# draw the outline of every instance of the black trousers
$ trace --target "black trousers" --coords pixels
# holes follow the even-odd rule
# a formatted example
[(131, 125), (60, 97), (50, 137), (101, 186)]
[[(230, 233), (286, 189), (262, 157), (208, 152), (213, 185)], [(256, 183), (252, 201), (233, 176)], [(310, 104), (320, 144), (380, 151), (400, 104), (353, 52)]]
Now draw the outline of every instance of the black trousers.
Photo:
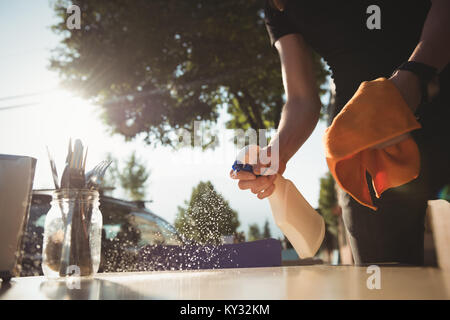
[[(440, 189), (450, 182), (450, 118), (449, 113), (450, 105), (447, 99), (444, 100), (438, 97), (433, 103), (421, 107), (418, 113), (422, 128), (413, 132), (413, 137), (418, 144), (421, 156), (421, 171), (418, 178), (402, 186), (385, 191), (378, 200), (369, 182), (369, 188), (378, 210), (375, 211), (360, 204), (343, 191), (339, 191), (339, 203), (343, 210), (343, 218), (349, 237), (353, 255), (356, 264), (397, 263), (412, 265), (422, 265), (424, 257), (424, 231), (427, 200), (436, 199)], [(371, 181), (370, 176), (367, 181)]]

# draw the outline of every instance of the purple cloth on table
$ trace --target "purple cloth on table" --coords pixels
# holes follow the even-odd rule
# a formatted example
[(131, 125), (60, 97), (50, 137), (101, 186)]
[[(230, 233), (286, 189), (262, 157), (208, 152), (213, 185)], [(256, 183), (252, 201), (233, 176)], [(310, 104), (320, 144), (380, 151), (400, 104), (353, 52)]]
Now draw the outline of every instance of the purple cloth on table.
[(211, 245), (185, 245), (181, 246), (169, 245), (149, 245), (142, 248), (139, 253), (139, 270), (143, 271), (158, 270), (179, 270), (202, 269), (233, 268), (266, 267), (277, 266), (281, 266), (281, 241), (274, 239), (267, 239), (255, 241), (235, 244)]

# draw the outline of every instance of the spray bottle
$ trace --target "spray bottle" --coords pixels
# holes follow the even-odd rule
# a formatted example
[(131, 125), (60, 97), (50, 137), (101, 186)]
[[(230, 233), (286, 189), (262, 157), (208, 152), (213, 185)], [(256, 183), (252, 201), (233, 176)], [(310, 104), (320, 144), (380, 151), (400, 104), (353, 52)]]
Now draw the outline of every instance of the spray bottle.
[[(281, 175), (278, 172), (274, 182), (275, 186), (275, 190), (268, 198), (274, 219), (277, 225), (293, 246), (300, 258), (304, 258), (313, 257), (318, 250), (323, 240), (325, 231), (325, 224), (321, 215), (312, 208), (292, 182)], [(245, 170), (243, 171), (254, 172), (250, 163), (249, 153), (259, 148), (256, 146), (247, 146), (240, 151), (232, 167), (236, 171)]]

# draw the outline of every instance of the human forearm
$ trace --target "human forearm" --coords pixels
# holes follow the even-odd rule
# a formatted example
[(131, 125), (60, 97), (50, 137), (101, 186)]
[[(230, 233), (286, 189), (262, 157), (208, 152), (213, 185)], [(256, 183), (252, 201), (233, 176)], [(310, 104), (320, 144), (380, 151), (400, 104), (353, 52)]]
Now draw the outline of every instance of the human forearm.
[(280, 56), (283, 80), (287, 101), (282, 111), (277, 133), (269, 145), (262, 154), (262, 158), (268, 157), (269, 163), (262, 161), (253, 166), (253, 173), (242, 171), (238, 172), (230, 171), (231, 178), (239, 180), (238, 185), (240, 189), (249, 189), (261, 199), (268, 197), (275, 191), (275, 173), (283, 174), (287, 162), (310, 136), (319, 118), (321, 105), (316, 86), (316, 75), (310, 50), (300, 34), (289, 34), (280, 38), (275, 44)]
[(278, 143), (279, 149), (279, 158), (281, 163), (285, 165), (287, 162), (298, 150), (309, 137), (314, 129), (318, 121), (320, 113), (320, 107), (321, 105), (318, 97), (314, 98), (303, 99), (299, 98), (290, 100), (286, 103), (281, 114), (281, 118), (276, 135), (272, 140), (270, 144), (271, 145)]
[(409, 60), (412, 61), (421, 62), (434, 67), (440, 71), (449, 63), (450, 57), (450, 1), (446, 0), (434, 0), (424, 25), (420, 41), (416, 47)]
[[(450, 39), (450, 1), (446, 0), (434, 0), (431, 8), (429, 12), (423, 28), (420, 40), (408, 61), (420, 62), (435, 68), (440, 72), (450, 61), (450, 42), (447, 40)], [(407, 103), (414, 112), (420, 103), (421, 99), (421, 95), (419, 79), (412, 73), (408, 71), (401, 70), (396, 72), (390, 79), (398, 88)]]

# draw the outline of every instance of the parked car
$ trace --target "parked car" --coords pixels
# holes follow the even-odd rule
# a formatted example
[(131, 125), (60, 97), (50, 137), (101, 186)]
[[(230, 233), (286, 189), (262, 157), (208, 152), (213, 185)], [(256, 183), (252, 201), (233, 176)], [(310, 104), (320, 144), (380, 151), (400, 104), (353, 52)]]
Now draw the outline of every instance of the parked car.
[[(146, 208), (143, 202), (126, 201), (103, 195), (100, 195), (100, 207), (103, 217), (102, 244), (102, 257), (99, 272), (110, 272), (133, 271), (138, 270), (138, 253), (140, 248), (151, 245), (183, 245), (183, 241), (172, 225)], [(46, 214), (50, 210), (52, 197), (50, 192), (37, 190), (33, 192), (29, 218), (23, 241), (23, 251), (21, 265), (21, 276), (33, 276), (42, 275), (41, 263), (44, 225)]]

